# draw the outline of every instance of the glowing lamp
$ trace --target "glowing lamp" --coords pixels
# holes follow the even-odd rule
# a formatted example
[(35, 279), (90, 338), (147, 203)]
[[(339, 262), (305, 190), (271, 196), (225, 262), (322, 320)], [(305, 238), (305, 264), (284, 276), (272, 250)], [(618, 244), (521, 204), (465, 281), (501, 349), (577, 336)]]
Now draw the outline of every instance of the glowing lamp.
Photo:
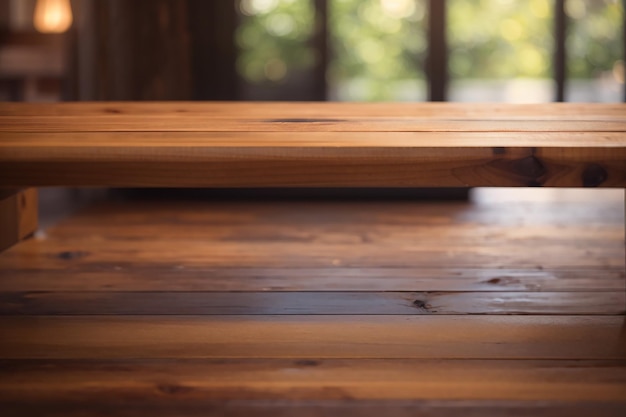
[(70, 2), (70, 0), (37, 0), (34, 16), (34, 25), (36, 30), (42, 33), (62, 33), (69, 29), (72, 23), (73, 19)]

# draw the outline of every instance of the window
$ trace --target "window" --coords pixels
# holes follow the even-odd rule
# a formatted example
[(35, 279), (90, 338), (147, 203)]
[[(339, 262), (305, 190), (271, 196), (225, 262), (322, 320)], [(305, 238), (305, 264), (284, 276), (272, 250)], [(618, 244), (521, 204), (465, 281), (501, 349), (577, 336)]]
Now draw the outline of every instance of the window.
[[(447, 99), (458, 101), (545, 102), (558, 98), (559, 90), (567, 101), (619, 101), (624, 99), (624, 12), (621, 0), (265, 0), (241, 0), (236, 4), (241, 18), (236, 38), (240, 53), (237, 68), (245, 86), (243, 99), (273, 98), (288, 99), (374, 100), (415, 101), (427, 100), (429, 88), (437, 87), (442, 93), (447, 85)], [(565, 71), (559, 71), (559, 56), (564, 57)], [(430, 58), (432, 67), (431, 77), (424, 71)], [(429, 25), (437, 25), (445, 21), (440, 30), (428, 30)]]
[(616, 0), (567, 0), (565, 10), (570, 23), (567, 40), (567, 66), (569, 74), (569, 90), (566, 95), (567, 101), (595, 101), (616, 102), (623, 99), (624, 69), (624, 63), (622, 53), (624, 47), (623, 30), (622, 26), (624, 19), (623, 4)]
[(548, 1), (542, 0), (517, 1), (513, 0), (448, 0), (448, 31), (450, 59), (449, 63), (450, 77), (449, 99), (453, 101), (539, 102), (548, 102), (553, 100), (554, 85), (551, 79), (553, 40), (551, 23), (553, 19), (553, 9)]
[(328, 74), (329, 93), (331, 99), (352, 101), (367, 100), (422, 101), (426, 99), (426, 80), (422, 69), (428, 42), (424, 30), (426, 22), (426, 1), (414, 0), (335, 0), (330, 2), (329, 22), (331, 59)]

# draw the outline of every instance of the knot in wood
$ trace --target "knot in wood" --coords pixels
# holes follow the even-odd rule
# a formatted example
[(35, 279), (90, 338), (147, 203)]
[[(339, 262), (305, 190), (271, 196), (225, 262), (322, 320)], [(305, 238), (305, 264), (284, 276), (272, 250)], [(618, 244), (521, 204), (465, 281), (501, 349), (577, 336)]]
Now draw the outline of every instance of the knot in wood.
[(584, 187), (597, 187), (607, 180), (608, 176), (606, 170), (601, 166), (597, 164), (590, 164), (584, 169), (582, 176), (582, 182)]
[(544, 181), (543, 177), (547, 174), (547, 170), (542, 161), (533, 155), (524, 158), (511, 161), (509, 166), (512, 173), (522, 178), (525, 182), (525, 186), (541, 186)]

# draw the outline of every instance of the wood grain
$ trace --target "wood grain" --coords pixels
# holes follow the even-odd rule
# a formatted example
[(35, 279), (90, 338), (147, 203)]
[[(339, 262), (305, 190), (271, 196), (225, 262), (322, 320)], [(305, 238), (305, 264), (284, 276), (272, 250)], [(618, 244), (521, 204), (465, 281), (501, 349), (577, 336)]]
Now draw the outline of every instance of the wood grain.
[(533, 190), (535, 195), (558, 193), (553, 199), (524, 199), (516, 189), (509, 201), (490, 200), (461, 203), (413, 202), (255, 202), (149, 201), (101, 203), (78, 214), (4, 254), (0, 259), (0, 290), (10, 292), (67, 291), (414, 291), (568, 292), (609, 291), (624, 292), (623, 227), (623, 194), (615, 190), (593, 190), (594, 199), (584, 190)]
[(523, 120), (621, 120), (624, 116), (624, 106), (618, 103), (546, 103), (509, 105), (500, 103), (395, 103), (391, 102), (377, 103), (354, 102), (350, 103), (332, 102), (231, 102), (224, 101), (196, 102), (171, 101), (167, 102), (120, 102), (111, 101), (107, 102), (65, 102), (52, 105), (45, 103), (4, 103), (0, 108), (0, 117), (30, 116), (45, 117), (71, 116), (82, 117), (92, 117), (118, 115), (133, 115), (154, 116), (175, 115), (179, 116), (192, 115), (207, 117), (240, 118), (246, 116), (254, 118), (283, 117), (293, 118), (298, 115), (317, 119), (325, 117), (331, 114), (335, 117), (421, 117), (429, 119), (463, 119), (506, 120), (514, 119)]
[[(624, 401), (622, 387), (626, 382), (626, 362), (622, 360), (593, 360), (589, 361), (553, 360), (464, 360), (371, 359), (367, 360), (309, 358), (305, 359), (220, 359), (118, 360), (29, 360), (1, 361), (4, 371), (0, 379), (0, 400), (31, 400), (43, 402), (84, 400), (98, 402), (118, 400), (120, 396), (138, 398), (143, 402), (163, 400), (186, 402), (202, 400), (344, 400), (437, 400), (460, 401), (472, 400), (519, 401), (587, 401), (599, 403), (603, 401)], [(57, 383), (48, 385), (45, 381), (51, 369), (58, 373)]]
[(136, 201), (106, 202), (83, 211), (0, 254), (0, 405), (3, 416), (217, 415), (308, 416), (462, 416), (622, 416), (626, 410), (626, 339), (624, 310), (624, 198), (622, 190), (474, 189), (469, 202), (260, 201)]
[[(135, 265), (143, 267), (153, 266), (171, 268), (178, 266), (195, 268), (207, 266), (222, 268), (232, 267), (249, 268), (257, 267), (270, 268), (286, 267), (323, 268), (338, 267), (361, 268), (392, 268), (401, 265), (410, 268), (436, 268), (443, 260), (458, 268), (491, 268), (574, 269), (623, 268), (623, 247), (611, 244), (589, 247), (571, 247), (567, 254), (557, 245), (542, 246), (519, 243), (510, 243), (505, 251), (495, 243), (477, 246), (478, 240), (448, 246), (441, 242), (428, 243), (422, 240), (399, 244), (354, 243), (350, 242), (322, 244), (313, 247), (307, 242), (236, 242), (176, 240), (162, 239), (144, 241), (139, 245), (131, 240), (108, 240), (95, 237), (83, 239), (39, 239), (30, 241), (15, 251), (8, 251), (2, 261), (9, 268), (28, 268), (34, 262), (43, 263), (51, 270), (65, 270), (69, 267), (93, 269), (98, 266), (109, 265), (125, 268)], [(185, 247), (185, 258), (181, 260), (180, 253), (171, 250), (175, 244)], [(281, 253), (282, 258), (275, 258), (275, 253)]]
[(626, 341), (623, 316), (443, 316), (319, 315), (265, 315), (255, 316), (0, 316), (0, 358), (7, 359), (37, 358), (41, 359), (200, 358), (375, 358), (476, 359), (626, 359)]
[[(318, 268), (258, 267), (190, 267), (179, 263), (168, 265), (144, 265), (127, 261), (123, 263), (102, 263), (91, 265), (68, 265), (63, 269), (51, 269), (45, 264), (46, 258), (38, 258), (29, 264), (22, 262), (19, 267), (3, 261), (3, 268), (0, 272), (0, 290), (8, 292), (85, 291), (236, 291), (467, 291), (494, 292), (597, 292), (608, 291), (623, 292), (625, 275), (622, 267), (609, 267), (602, 265), (587, 269), (545, 268), (541, 270), (534, 266), (520, 269), (479, 267), (472, 268), (424, 267), (365, 268), (343, 267)], [(63, 256), (72, 257), (72, 251)]]
[(520, 294), (516, 292), (344, 292), (199, 292), (110, 292), (70, 292), (56, 293), (34, 292), (0, 294), (0, 315), (268, 315), (355, 315), (415, 315), (484, 314), (497, 315), (504, 314), (617, 315), (625, 313), (626, 296), (622, 291), (586, 292), (548, 292)]
[[(395, 117), (363, 117), (356, 115), (340, 119), (333, 118), (328, 115), (324, 118), (285, 118), (278, 114), (263, 119), (251, 118), (244, 116), (223, 118), (200, 115), (170, 115), (165, 114), (157, 117), (133, 115), (109, 115), (92, 118), (72, 116), (39, 117), (25, 116), (13, 116), (2, 120), (0, 131), (38, 133), (81, 132), (85, 133), (100, 132), (155, 132), (159, 133), (180, 132), (281, 132), (304, 133), (317, 132), (324, 133), (369, 132), (385, 133), (414, 132), (444, 133), (461, 132), (490, 132), (511, 133), (528, 132), (556, 133), (573, 132), (601, 133), (622, 132), (626, 129), (626, 122), (622, 119), (606, 119), (596, 120), (583, 117), (569, 120), (515, 119), (489, 119), (467, 118), (459, 119), (451, 118)], [(256, 135), (248, 135), (244, 142), (259, 142)], [(567, 138), (554, 141), (567, 143)], [(235, 110), (235, 114), (241, 113)]]
[(188, 103), (112, 104), (85, 103), (83, 110), (71, 105), (0, 106), (0, 129), (4, 132), (0, 141), (0, 186), (11, 187), (30, 185), (117, 186), (305, 187), (376, 186), (396, 187), (429, 186), (449, 187), (500, 186), (624, 187), (626, 182), (626, 111), (624, 105), (542, 105), (534, 107), (509, 105), (500, 106), (418, 105), (319, 103), (311, 106), (263, 103)]

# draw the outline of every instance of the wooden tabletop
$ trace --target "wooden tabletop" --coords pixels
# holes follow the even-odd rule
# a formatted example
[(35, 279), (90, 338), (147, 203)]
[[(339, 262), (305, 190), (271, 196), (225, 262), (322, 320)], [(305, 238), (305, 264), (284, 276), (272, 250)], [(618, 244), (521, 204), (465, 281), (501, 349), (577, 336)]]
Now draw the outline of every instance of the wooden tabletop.
[(367, 186), (400, 187), (425, 186), (449, 187), (470, 186), (507, 186), (626, 187), (626, 104), (584, 104), (562, 103), (520, 105), (441, 103), (361, 103), (165, 102), (159, 103), (77, 102), (48, 104), (0, 103), (0, 187), (45, 186), (82, 186), (311, 187)]

